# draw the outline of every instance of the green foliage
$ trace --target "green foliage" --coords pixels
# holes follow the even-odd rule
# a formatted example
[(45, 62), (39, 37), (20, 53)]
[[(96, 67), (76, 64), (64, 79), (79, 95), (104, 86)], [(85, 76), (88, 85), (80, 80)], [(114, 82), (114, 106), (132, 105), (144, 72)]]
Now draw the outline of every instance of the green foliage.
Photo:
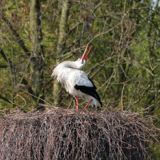
[[(67, 33), (65, 41), (65, 47), (62, 55), (70, 55), (68, 59), (75, 59), (82, 54), (85, 45), (90, 41), (94, 47), (90, 60), (85, 68), (94, 79), (104, 103), (116, 107), (123, 101), (123, 105), (128, 110), (146, 111), (147, 109), (148, 114), (153, 114), (156, 108), (160, 105), (159, 90), (160, 69), (159, 60), (160, 59), (159, 38), (160, 30), (159, 32), (160, 20), (158, 15), (159, 7), (152, 11), (150, 10), (150, 3), (146, 1), (142, 3), (133, 1), (106, 1), (87, 1), (77, 2), (75, 1), (70, 3), (69, 14), (67, 24)], [(1, 81), (2, 95), (6, 95), (11, 102), (17, 94), (20, 94), (23, 98), (30, 97), (25, 87), (20, 85), (23, 78), (27, 79), (30, 86), (31, 73), (29, 68), (30, 64), (29, 58), (25, 55), (24, 51), (16, 41), (15, 37), (10, 29), (3, 19), (1, 19), (0, 27), (1, 27), (0, 33), (1, 35), (0, 43), (2, 48), (6, 55), (12, 62), (14, 64), (16, 75), (15, 75), (10, 71), (10, 67), (5, 68), (1, 68)], [(48, 0), (50, 1), (41, 1), (42, 13), (42, 23), (43, 41), (40, 43), (43, 45), (45, 62), (44, 73), (44, 84), (50, 80), (50, 75), (56, 59), (56, 52), (58, 37), (59, 21), (61, 13), (61, 8), (62, 2)], [(8, 20), (24, 42), (30, 52), (32, 50), (31, 33), (29, 28), (30, 24), (29, 13), (30, 15), (30, 5), (29, 1), (24, 0), (22, 1), (2, 1), (1, 12)], [(46, 84), (44, 88), (47, 103), (51, 105), (53, 101), (51, 84)], [(0, 64), (8, 65), (4, 58), (0, 56)], [(35, 102), (31, 101), (26, 103), (25, 107), (27, 108)], [(68, 106), (68, 100), (64, 101), (64, 106)], [(153, 112), (148, 111), (151, 107)], [(5, 107), (9, 106), (5, 102)], [(7, 88), (4, 91), (4, 86)]]

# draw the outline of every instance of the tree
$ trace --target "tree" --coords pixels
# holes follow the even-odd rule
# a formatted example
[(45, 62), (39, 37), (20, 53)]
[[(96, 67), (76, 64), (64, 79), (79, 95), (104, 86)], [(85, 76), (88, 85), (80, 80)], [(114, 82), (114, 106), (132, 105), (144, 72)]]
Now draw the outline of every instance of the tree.
[[(59, 30), (58, 39), (56, 55), (56, 62), (55, 62), (56, 64), (60, 63), (60, 60), (63, 60), (57, 57), (63, 57), (61, 56), (65, 53), (63, 51), (65, 47), (65, 44), (67, 36), (67, 23), (69, 10), (70, 4), (69, 0), (63, 0), (62, 2), (61, 13), (59, 25)], [(60, 104), (61, 96), (61, 90), (59, 85), (57, 81), (54, 81), (53, 88), (54, 105), (57, 106)]]
[(44, 79), (43, 75), (44, 63), (44, 56), (42, 44), (41, 45), (42, 40), (42, 36), (41, 19), (41, 4), (40, 0), (31, 0), (30, 13), (30, 34), (32, 45), (32, 54), (30, 59), (31, 63), (31, 74), (32, 76), (31, 81), (33, 90), (34, 90), (37, 101), (37, 103), (39, 106), (44, 103), (44, 92), (43, 83)]

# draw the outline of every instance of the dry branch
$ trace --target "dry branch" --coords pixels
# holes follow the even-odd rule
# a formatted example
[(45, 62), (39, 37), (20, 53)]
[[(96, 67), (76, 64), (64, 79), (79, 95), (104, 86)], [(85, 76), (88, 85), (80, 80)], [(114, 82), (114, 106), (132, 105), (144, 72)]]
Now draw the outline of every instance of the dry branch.
[(0, 15), (2, 19), (10, 30), (13, 35), (13, 36), (15, 39), (17, 43), (20, 47), (21, 48), (23, 49), (24, 53), (28, 56), (30, 56), (30, 52), (28, 48), (26, 47), (25, 43), (18, 33), (14, 28), (13, 26), (7, 18), (1, 13)]
[(28, 114), (21, 113), (6, 115), (0, 119), (0, 160), (63, 160), (107, 160), (105, 159), (114, 160), (140, 160), (149, 159), (148, 150), (149, 152), (148, 145), (150, 140), (154, 138), (154, 132), (145, 121), (141, 117), (134, 113), (120, 112), (111, 112), (91, 113), (85, 112), (76, 113), (72, 111), (61, 109), (53, 109), (55, 110), (50, 110), (40, 113), (41, 112), (27, 113)]

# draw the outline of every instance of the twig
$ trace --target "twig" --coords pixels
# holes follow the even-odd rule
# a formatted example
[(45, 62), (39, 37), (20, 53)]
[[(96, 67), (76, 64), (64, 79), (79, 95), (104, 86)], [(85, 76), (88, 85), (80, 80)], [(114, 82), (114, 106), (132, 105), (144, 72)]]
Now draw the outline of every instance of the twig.
[(88, 43), (89, 44), (94, 40), (97, 38), (110, 32), (120, 25), (122, 23), (120, 22), (108, 30), (100, 33), (94, 36)]

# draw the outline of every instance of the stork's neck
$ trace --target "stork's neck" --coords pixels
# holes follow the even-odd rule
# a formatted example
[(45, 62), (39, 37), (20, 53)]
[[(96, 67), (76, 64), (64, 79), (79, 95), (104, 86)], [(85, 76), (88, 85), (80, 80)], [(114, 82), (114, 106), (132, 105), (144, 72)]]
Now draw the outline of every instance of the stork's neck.
[(56, 66), (56, 67), (53, 71), (52, 76), (55, 77), (63, 75), (65, 75), (65, 74), (67, 70), (65, 69), (70, 69), (68, 70), (75, 69), (79, 69), (83, 67), (85, 63), (86, 62), (84, 62), (80, 59), (76, 60), (78, 61), (65, 61)]
[(84, 63), (83, 63), (79, 60), (75, 61), (65, 61), (60, 64), (61, 66), (62, 67), (76, 69), (81, 69), (84, 65)]

